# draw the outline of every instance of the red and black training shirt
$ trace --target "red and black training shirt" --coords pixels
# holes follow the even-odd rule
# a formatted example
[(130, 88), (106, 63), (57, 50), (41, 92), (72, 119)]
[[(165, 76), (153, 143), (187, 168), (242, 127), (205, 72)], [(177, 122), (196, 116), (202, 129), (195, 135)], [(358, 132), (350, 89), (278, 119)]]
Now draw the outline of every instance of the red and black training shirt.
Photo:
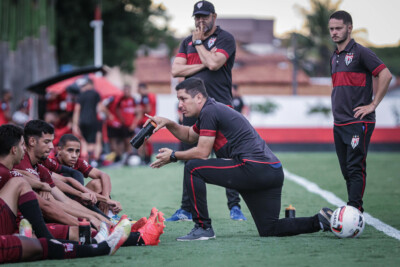
[(373, 95), (372, 80), (372, 75), (377, 76), (386, 66), (371, 50), (359, 44), (352, 39), (343, 51), (336, 50), (331, 57), (331, 70), (333, 89), (331, 97), (332, 103), (332, 109), (334, 120), (334, 124), (338, 126), (360, 122), (375, 123), (375, 111), (367, 115), (362, 119), (354, 118), (354, 109), (357, 107), (371, 104)]

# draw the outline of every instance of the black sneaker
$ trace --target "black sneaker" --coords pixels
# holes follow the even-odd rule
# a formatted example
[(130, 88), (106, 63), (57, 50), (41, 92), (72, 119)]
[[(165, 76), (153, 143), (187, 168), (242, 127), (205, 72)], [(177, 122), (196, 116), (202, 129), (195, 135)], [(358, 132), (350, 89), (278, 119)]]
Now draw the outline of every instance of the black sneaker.
[(318, 214), (318, 217), (321, 228), (324, 231), (331, 231), (330, 223), (330, 219), (334, 211), (326, 207), (325, 207), (321, 209)]
[(198, 226), (195, 226), (191, 231), (191, 232), (184, 236), (180, 237), (179, 237), (175, 240), (180, 241), (186, 241), (205, 240), (213, 239), (216, 237), (214, 232), (212, 228), (211, 227), (206, 229), (202, 228)]

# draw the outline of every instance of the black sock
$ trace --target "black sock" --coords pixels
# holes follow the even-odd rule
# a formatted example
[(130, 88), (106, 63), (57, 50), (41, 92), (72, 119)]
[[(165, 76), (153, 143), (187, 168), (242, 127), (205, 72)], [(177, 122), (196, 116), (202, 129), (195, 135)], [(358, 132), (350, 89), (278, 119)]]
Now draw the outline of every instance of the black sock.
[(98, 244), (88, 245), (80, 245), (76, 246), (77, 248), (76, 252), (76, 256), (79, 258), (84, 257), (91, 257), (95, 256), (108, 255), (110, 251), (110, 248), (107, 242), (104, 241)]
[(145, 245), (145, 244), (142, 238), (140, 238), (140, 232), (131, 232), (128, 238), (122, 246), (124, 247), (127, 246), (140, 246)]
[(76, 258), (91, 257), (105, 255), (109, 254), (110, 248), (107, 243), (108, 242), (103, 242), (99, 244), (91, 245), (79, 245), (74, 242), (63, 240), (59, 240), (53, 239), (51, 240), (43, 238), (39, 239), (43, 249), (43, 254), (42, 259), (67, 259)]
[(39, 238), (41, 237), (50, 238), (48, 239), (54, 238), (48, 229), (44, 221), (42, 213), (40, 209), (38, 201), (33, 191), (24, 194), (20, 196), (18, 203), (18, 207), (23, 215), (31, 224), (36, 236)]

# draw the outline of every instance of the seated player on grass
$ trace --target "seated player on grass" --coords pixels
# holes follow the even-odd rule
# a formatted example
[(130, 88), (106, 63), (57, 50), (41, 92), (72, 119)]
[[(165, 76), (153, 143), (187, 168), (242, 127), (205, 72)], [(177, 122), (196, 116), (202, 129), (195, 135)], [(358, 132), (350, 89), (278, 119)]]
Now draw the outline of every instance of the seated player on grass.
[[(122, 220), (111, 235), (107, 236), (96, 245), (78, 245), (74, 242), (63, 240), (56, 240), (48, 230), (45, 224), (35, 195), (30, 186), (23, 178), (12, 175), (20, 175), (14, 171), (9, 171), (13, 164), (12, 161), (23, 155), (23, 149), (22, 145), (12, 146), (12, 155), (3, 156), (2, 150), (0, 153), (0, 172), (2, 179), (2, 188), (0, 192), (0, 264), (5, 263), (46, 259), (59, 259), (88, 257), (104, 255), (108, 254), (113, 255), (120, 246), (127, 240), (131, 230), (131, 223), (126, 219)], [(27, 236), (20, 236), (14, 235), (18, 228), (16, 218), (17, 210), (20, 210), (25, 218), (21, 222), (19, 231)], [(32, 238), (32, 228), (39, 239)], [(27, 222), (23, 225), (23, 221)], [(31, 224), (26, 219), (30, 220)]]
[[(67, 239), (79, 240), (77, 222), (76, 226), (72, 226), (57, 224), (48, 224), (42, 227), (41, 221), (44, 223), (41, 210), (38, 205), (41, 201), (46, 209), (52, 212), (54, 216), (58, 215), (63, 216), (63, 213), (44, 201), (37, 193), (33, 192), (31, 186), (26, 181), (22, 174), (13, 170), (13, 166), (20, 163), (25, 154), (25, 147), (23, 137), (23, 130), (17, 126), (11, 125), (1, 125), (0, 130), (0, 187), (2, 195), (6, 194), (17, 202), (19, 210), (25, 218), (29, 219), (34, 227), (36, 235), (40, 237)], [(10, 202), (6, 202), (10, 208), (6, 209), (13, 219), (6, 222), (2, 221), (1, 226), (9, 226), (8, 230), (12, 229), (17, 230), (17, 221), (20, 217), (17, 213), (17, 205), (11, 205)], [(35, 182), (43, 193), (50, 192), (51, 188), (47, 183)], [(9, 182), (13, 177), (18, 177)], [(3, 219), (7, 217), (0, 216)], [(28, 203), (25, 205), (21, 204)]]
[(0, 216), (1, 220), (0, 227), (0, 234), (13, 234), (17, 229), (18, 224), (22, 216), (31, 221), (37, 237), (41, 237), (79, 240), (78, 226), (71, 226), (55, 224), (45, 224), (36, 194), (33, 192), (31, 187), (24, 178), (22, 174), (12, 169), (14, 165), (19, 164), (24, 157), (25, 153), (25, 148), (22, 128), (12, 125), (1, 125), (0, 130), (0, 197), (1, 212), (5, 214)]
[[(94, 179), (87, 184), (91, 184), (100, 189), (96, 192), (102, 192), (101, 186), (102, 176), (106, 175), (109, 180), (109, 176), (103, 172), (90, 166), (87, 162), (79, 158), (80, 152), (80, 143), (78, 138), (71, 134), (67, 134), (62, 136), (57, 147), (57, 155), (54, 160), (59, 164), (64, 164), (78, 170), (82, 171), (85, 177), (90, 177)], [(165, 226), (164, 223), (163, 213), (154, 208), (153, 208), (148, 220), (145, 216), (132, 225), (131, 234), (123, 246), (152, 245), (158, 245), (160, 236), (163, 232)], [(96, 194), (98, 200), (106, 202), (113, 212), (119, 212), (120, 208), (119, 202), (111, 200), (102, 195)], [(125, 218), (127, 215), (123, 215), (121, 219)]]
[(106, 255), (114, 255), (115, 253), (127, 239), (129, 235), (131, 226), (129, 220), (125, 219), (118, 226), (111, 235), (110, 235), (103, 241), (97, 244), (85, 245), (80, 245), (76, 242), (46, 238), (32, 238), (20, 235), (0, 234), (0, 264), (5, 263), (20, 262), (49, 259), (68, 259), (99, 256)]
[[(17, 210), (19, 209), (24, 217), (32, 223), (32, 226), (28, 222), (30, 229), (25, 229), (26, 225), (21, 222), (20, 227), (20, 233), (30, 233), (29, 236), (32, 236), (32, 227), (38, 237), (43, 237), (50, 239), (57, 237), (57, 234), (62, 233), (58, 238), (63, 239), (68, 239), (71, 235), (73, 230), (75, 230), (76, 240), (78, 240), (78, 231), (77, 227), (71, 227), (64, 225), (45, 225), (36, 195), (25, 179), (21, 178), (21, 174), (14, 170), (11, 170), (14, 165), (19, 164), (25, 153), (25, 148), (22, 129), (13, 125), (4, 125), (0, 127), (0, 235), (9, 235), (17, 232)], [(159, 238), (165, 228), (163, 214), (153, 207), (149, 218), (143, 217), (136, 223), (131, 226), (124, 214), (117, 226), (111, 229), (113, 233), (118, 229), (118, 225), (129, 223), (128, 235), (123, 246), (152, 245), (156, 245), (160, 242)], [(94, 237), (93, 242), (100, 243), (105, 240), (109, 240), (109, 231), (104, 222), (101, 225), (100, 232)], [(4, 237), (1, 246), (9, 244), (6, 239), (9, 239)], [(58, 231), (60, 229), (67, 231)], [(7, 245), (4, 250), (7, 250)], [(12, 242), (19, 242), (15, 240)]]
[[(31, 221), (34, 226), (37, 225), (35, 218), (44, 223), (40, 208), (36, 209), (30, 201), (32, 198), (36, 204), (42, 202), (47, 209), (49, 206), (54, 213), (54, 215), (63, 215), (63, 213), (58, 210), (59, 207), (43, 200), (41, 196), (32, 191), (32, 187), (26, 182), (29, 178), (25, 177), (20, 173), (12, 169), (14, 165), (20, 164), (21, 160), (25, 157), (25, 143), (23, 137), (23, 129), (13, 125), (1, 125), (0, 130), (0, 189), (8, 183), (9, 188), (12, 184), (17, 188), (32, 192), (21, 197), (19, 202), (26, 202), (30, 203), (26, 209), (19, 208), (23, 215)], [(43, 230), (39, 229), (34, 230), (39, 237), (43, 237), (75, 240), (79, 239), (78, 227), (59, 224), (46, 224), (47, 228)], [(51, 188), (49, 184), (40, 182), (34, 179), (32, 183), (41, 185), (39, 187), (44, 193), (51, 192)], [(4, 190), (12, 196), (19, 195), (10, 188)], [(101, 230), (94, 238), (101, 237)], [(17, 223), (13, 224), (8, 224), (16, 229)], [(13, 209), (9, 214), (16, 214)], [(17, 217), (18, 221), (21, 217), (18, 213)], [(18, 177), (18, 179), (10, 180), (14, 177)], [(46, 234), (49, 230), (51, 234)], [(31, 214), (26, 212), (28, 211), (33, 213)], [(24, 184), (20, 182), (24, 180)], [(106, 228), (105, 224), (102, 228)]]
[[(66, 134), (61, 137), (56, 149), (57, 153), (55, 159), (52, 159), (58, 164), (67, 166), (79, 171), (85, 176), (93, 179), (87, 183), (86, 188), (95, 193), (97, 200), (99, 200), (99, 207), (102, 212), (111, 217), (121, 211), (121, 204), (117, 201), (110, 199), (111, 185), (111, 180), (108, 174), (98, 169), (93, 167), (80, 157), (80, 152), (81, 144), (79, 139), (75, 136), (71, 134)], [(81, 187), (79, 190), (83, 190)]]
[[(113, 255), (120, 246), (127, 240), (131, 230), (131, 223), (126, 219), (122, 220), (112, 234), (103, 238), (97, 245), (79, 245), (75, 242), (63, 240), (56, 240), (48, 230), (45, 224), (35, 195), (30, 186), (23, 178), (14, 176), (19, 174), (14, 171), (9, 171), (13, 164), (11, 163), (13, 156), (5, 157), (1, 153), (0, 160), (0, 172), (2, 179), (2, 188), (0, 192), (0, 264), (5, 263), (46, 259), (64, 259), (71, 258), (90, 257), (110, 254)], [(17, 210), (20, 210), (22, 214), (25, 218), (20, 223), (20, 232), (27, 236), (22, 236), (14, 235), (18, 228), (16, 218)], [(11, 154), (16, 155), (23, 155), (23, 150), (22, 145), (20, 148), (13, 146)], [(32, 228), (39, 239), (32, 238)], [(27, 218), (32, 224), (28, 223)]]
[[(36, 189), (35, 182), (39, 181), (48, 183), (51, 188), (51, 192), (39, 192), (40, 197), (48, 204), (56, 209), (64, 212), (63, 217), (49, 218), (50, 220), (69, 225), (78, 225), (78, 218), (85, 218), (90, 221), (95, 228), (99, 230), (102, 221), (111, 224), (108, 219), (101, 215), (86, 208), (79, 203), (67, 197), (55, 184), (48, 169), (39, 163), (46, 159), (53, 147), (52, 141), (54, 137), (54, 130), (52, 126), (41, 120), (32, 120), (25, 125), (24, 132), (24, 136), (26, 147), (26, 153), (23, 160), (19, 164), (14, 166), (15, 170), (20, 170), (28, 180), (33, 188)], [(44, 212), (46, 219), (47, 215), (46, 212)]]

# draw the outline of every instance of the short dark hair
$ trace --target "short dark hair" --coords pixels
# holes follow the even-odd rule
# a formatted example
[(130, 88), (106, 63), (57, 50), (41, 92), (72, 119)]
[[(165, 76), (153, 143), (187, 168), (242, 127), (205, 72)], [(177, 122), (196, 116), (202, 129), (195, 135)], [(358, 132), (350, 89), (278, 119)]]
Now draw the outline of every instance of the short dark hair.
[(42, 120), (31, 120), (25, 125), (24, 130), (24, 137), (26, 145), (30, 144), (29, 143), (29, 138), (33, 136), (34, 137), (38, 138), (42, 137), (43, 134), (54, 134), (54, 130), (53, 126), (46, 122)]
[(341, 10), (333, 13), (330, 17), (330, 19), (344, 20), (343, 21), (343, 23), (347, 25), (353, 25), (352, 19), (351, 15), (348, 12)]
[(203, 80), (199, 78), (195, 77), (191, 77), (183, 81), (176, 86), (176, 91), (183, 89), (185, 89), (188, 94), (193, 98), (195, 96), (199, 93), (200, 93), (205, 97), (207, 98), (208, 96)]
[(22, 128), (18, 126), (10, 124), (0, 125), (0, 156), (7, 156), (10, 152), (10, 151), (13, 146), (17, 146), (19, 142), (20, 142), (24, 132)]
[(57, 145), (57, 146), (62, 147), (64, 147), (69, 141), (78, 142), (80, 143), (79, 137), (78, 139), (75, 135), (71, 134), (64, 134), (60, 139), (58, 144)]

